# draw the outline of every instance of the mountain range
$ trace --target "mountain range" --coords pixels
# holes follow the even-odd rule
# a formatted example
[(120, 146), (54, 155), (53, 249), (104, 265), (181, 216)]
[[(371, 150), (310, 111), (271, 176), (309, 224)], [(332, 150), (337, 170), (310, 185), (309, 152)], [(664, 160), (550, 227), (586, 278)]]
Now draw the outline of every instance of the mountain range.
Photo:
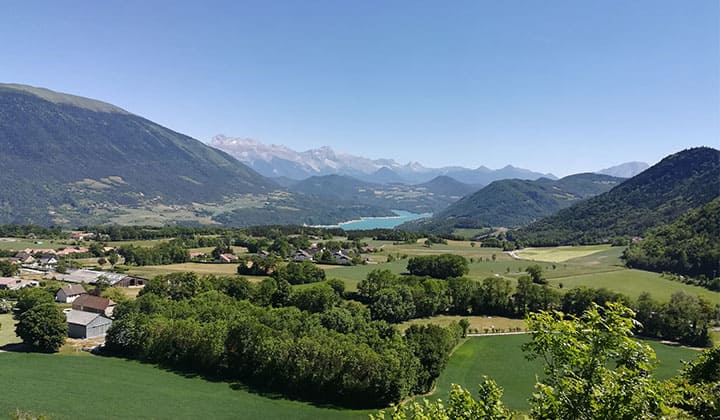
[(227, 137), (219, 134), (211, 140), (210, 145), (228, 153), (267, 177), (283, 177), (299, 180), (313, 176), (332, 175), (347, 175), (361, 180), (378, 183), (400, 183), (415, 184), (427, 182), (438, 176), (449, 176), (465, 184), (483, 186), (500, 179), (537, 179), (542, 177), (557, 179), (554, 175), (541, 173), (508, 165), (500, 169), (494, 170), (481, 166), (475, 169), (456, 167), (430, 168), (416, 162), (401, 164), (392, 159), (373, 159), (336, 152), (331, 148), (326, 146), (301, 152), (295, 151), (287, 147), (278, 145), (267, 145), (252, 139)]
[(627, 237), (642, 236), (650, 229), (676, 220), (690, 210), (704, 205), (720, 195), (720, 151), (709, 147), (698, 147), (681, 151), (665, 158), (658, 163), (634, 177), (627, 180), (609, 191), (559, 211), (553, 215), (513, 232), (511, 237), (525, 244), (534, 246), (603, 243), (621, 236)]
[[(252, 168), (225, 152), (105, 102), (23, 85), (0, 83), (0, 223), (30, 223), (70, 226), (110, 223), (125, 224), (180, 224), (217, 223), (233, 226), (268, 224), (331, 224), (364, 216), (389, 216), (396, 210), (436, 214), (434, 227), (503, 225), (517, 226), (532, 222), (579, 201), (557, 214), (515, 232), (516, 236), (533, 240), (578, 241), (577, 229), (590, 229), (603, 224), (596, 218), (608, 209), (616, 211), (618, 222), (629, 229), (602, 228), (601, 232), (591, 232), (592, 238), (607, 238), (609, 234), (640, 232), (655, 220), (669, 220), (688, 209), (702, 204), (718, 192), (717, 151), (709, 148), (692, 149), (670, 157), (626, 181), (606, 175), (580, 174), (559, 179), (512, 166), (497, 170), (454, 167), (428, 168), (417, 163), (399, 164), (390, 159), (374, 160), (338, 153), (327, 147), (300, 153), (282, 146), (267, 146), (251, 140), (217, 136), (212, 142), (251, 163)], [(642, 163), (633, 162), (603, 171), (627, 176), (644, 168)], [(612, 194), (612, 205), (585, 199), (597, 194)], [(537, 233), (548, 227), (553, 234)], [(270, 171), (273, 179), (258, 173)], [(611, 212), (603, 220), (612, 218), (616, 214)]]
[[(129, 224), (218, 223), (234, 226), (266, 224), (332, 224), (365, 216), (390, 216), (393, 209), (419, 212), (438, 211), (476, 188), (448, 179), (422, 185), (383, 184), (345, 178), (335, 180), (323, 177), (300, 184), (295, 180), (276, 178), (279, 182), (264, 176), (226, 153), (108, 103), (40, 88), (11, 84), (0, 84), (0, 194), (0, 223), (30, 223), (71, 226), (107, 223)], [(366, 194), (353, 194), (352, 182), (361, 183)], [(323, 184), (321, 188), (313, 190), (312, 182)], [(381, 167), (376, 174), (387, 180)], [(441, 191), (446, 186), (451, 192)]]

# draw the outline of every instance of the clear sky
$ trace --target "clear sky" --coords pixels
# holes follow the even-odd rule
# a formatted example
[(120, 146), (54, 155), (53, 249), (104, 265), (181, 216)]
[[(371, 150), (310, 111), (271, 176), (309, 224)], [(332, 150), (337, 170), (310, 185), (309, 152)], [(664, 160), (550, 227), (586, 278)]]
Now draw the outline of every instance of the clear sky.
[(675, 151), (698, 145), (720, 146), (720, 4), (717, 0), (667, 1), (588, 0), (352, 1), (333, 0), (261, 1), (52, 1), (4, 0), (0, 14), (0, 81), (35, 85), (103, 100), (207, 142), (215, 134), (253, 138), (266, 143), (283, 144), (299, 150), (329, 145), (337, 150), (367, 156), (419, 162), (429, 166), (451, 165), (500, 167), (509, 164), (561, 175), (596, 169), (631, 160), (654, 162)]

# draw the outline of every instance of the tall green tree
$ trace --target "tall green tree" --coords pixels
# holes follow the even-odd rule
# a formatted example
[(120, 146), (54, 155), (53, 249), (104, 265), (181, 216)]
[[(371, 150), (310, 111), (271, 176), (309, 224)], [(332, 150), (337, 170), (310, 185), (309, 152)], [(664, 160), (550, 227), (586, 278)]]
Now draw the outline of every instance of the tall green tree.
[(5, 277), (11, 277), (17, 274), (19, 270), (18, 265), (14, 264), (7, 260), (0, 260), (0, 276)]
[(35, 306), (20, 315), (16, 327), (16, 334), (22, 339), (24, 343), (33, 347), (40, 351), (49, 353), (58, 351), (65, 341), (67, 337), (67, 326), (64, 314), (54, 303), (44, 303)]
[(54, 303), (54, 297), (51, 293), (44, 289), (38, 288), (24, 288), (19, 293), (18, 300), (15, 307), (19, 314), (21, 314), (38, 305), (48, 303)]
[(664, 397), (658, 382), (649, 375), (655, 364), (655, 354), (650, 347), (631, 338), (635, 321), (633, 311), (618, 303), (608, 303), (604, 308), (594, 304), (581, 316), (568, 317), (559, 311), (532, 313), (527, 317), (528, 329), (534, 331), (531, 341), (523, 346), (529, 359), (541, 358), (545, 363), (544, 376), (536, 385), (536, 392), (531, 398), (531, 417), (538, 419), (635, 419), (658, 417), (665, 408), (663, 401)]

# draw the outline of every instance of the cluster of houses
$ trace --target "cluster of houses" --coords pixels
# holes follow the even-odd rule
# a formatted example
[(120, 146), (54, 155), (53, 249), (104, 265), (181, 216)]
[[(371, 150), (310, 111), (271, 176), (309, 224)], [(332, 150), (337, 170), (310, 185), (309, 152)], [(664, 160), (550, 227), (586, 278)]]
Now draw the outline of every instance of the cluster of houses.
[[(236, 263), (239, 261), (239, 257), (234, 254), (230, 253), (222, 253), (211, 262), (218, 263)], [(201, 252), (189, 252), (189, 256), (190, 260), (197, 261), (206, 262), (210, 262), (208, 254)]]
[(84, 254), (89, 252), (89, 249), (85, 247), (69, 247), (58, 251), (51, 249), (33, 249), (29, 248), (18, 252), (15, 256), (9, 259), (10, 262), (21, 265), (26, 268), (48, 271), (54, 269), (60, 258), (75, 254)]
[[(359, 250), (351, 249), (328, 250), (331, 254), (331, 261), (321, 261), (322, 254), (326, 252), (326, 248), (321, 248), (315, 244), (307, 249), (298, 249), (292, 258), (293, 262), (302, 262), (307, 261), (314, 262), (331, 262), (335, 264), (346, 265), (352, 265), (355, 258), (360, 253), (374, 252), (374, 248), (370, 246), (361, 247)], [(362, 263), (370, 263), (369, 259), (365, 258)]]
[(109, 286), (118, 287), (143, 287), (146, 283), (146, 279), (119, 273), (112, 273), (87, 269), (80, 269), (64, 274), (55, 274), (58, 279), (72, 284), (62, 287), (56, 294), (55, 301), (63, 303), (72, 303), (72, 309), (66, 311), (69, 337), (87, 339), (105, 335), (111, 324), (115, 303), (110, 299), (89, 294), (84, 289), (83, 284), (94, 285), (101, 281), (106, 281)]
[(80, 284), (72, 284), (63, 287), (56, 293), (55, 300), (61, 303), (72, 303), (72, 309), (66, 310), (66, 316), (68, 327), (68, 336), (72, 338), (88, 339), (105, 335), (112, 324), (112, 314), (116, 303), (110, 299), (88, 294)]

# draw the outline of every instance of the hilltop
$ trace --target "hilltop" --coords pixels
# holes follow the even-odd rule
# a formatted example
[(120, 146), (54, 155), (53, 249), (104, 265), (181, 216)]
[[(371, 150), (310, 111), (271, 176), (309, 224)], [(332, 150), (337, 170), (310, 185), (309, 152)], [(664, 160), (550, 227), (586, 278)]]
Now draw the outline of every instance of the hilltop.
[(547, 216), (580, 200), (588, 198), (606, 191), (622, 182), (621, 179), (605, 175), (587, 173), (574, 175), (557, 180), (544, 178), (534, 181), (515, 179), (496, 181), (476, 192), (461, 199), (436, 215), (428, 221), (415, 223), (415, 227), (438, 232), (446, 232), (456, 228), (475, 228), (491, 226), (515, 227), (523, 225)]
[(688, 211), (708, 203), (720, 194), (720, 151), (706, 146), (681, 151), (665, 158), (655, 165), (607, 192), (559, 211), (554, 215), (513, 232), (511, 236), (527, 245), (548, 245), (582, 243), (586, 244), (608, 242), (617, 236), (642, 236), (649, 229), (675, 220)]

